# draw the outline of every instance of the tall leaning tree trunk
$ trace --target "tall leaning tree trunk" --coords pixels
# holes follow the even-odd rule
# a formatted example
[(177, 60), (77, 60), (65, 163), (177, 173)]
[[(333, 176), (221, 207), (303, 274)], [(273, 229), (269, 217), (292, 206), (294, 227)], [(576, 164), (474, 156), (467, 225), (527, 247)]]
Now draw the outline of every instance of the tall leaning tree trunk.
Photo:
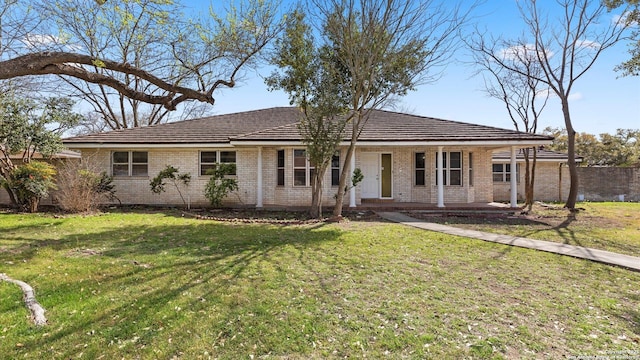
[[(343, 208), (344, 198), (347, 188), (350, 184), (351, 178), (350, 174), (355, 170), (350, 168), (351, 159), (355, 154), (355, 145), (357, 140), (357, 136), (352, 136), (349, 146), (347, 150), (340, 175), (338, 190), (336, 197), (336, 201), (335, 206), (333, 212), (334, 217), (341, 217)], [(354, 134), (358, 131), (354, 121), (352, 130)]]
[(562, 97), (562, 108), (568, 140), (568, 162), (570, 177), (570, 188), (567, 200), (566, 199), (565, 207), (574, 211), (576, 203), (579, 183), (577, 169), (577, 165), (575, 159), (575, 139), (576, 133), (572, 125), (567, 97)]

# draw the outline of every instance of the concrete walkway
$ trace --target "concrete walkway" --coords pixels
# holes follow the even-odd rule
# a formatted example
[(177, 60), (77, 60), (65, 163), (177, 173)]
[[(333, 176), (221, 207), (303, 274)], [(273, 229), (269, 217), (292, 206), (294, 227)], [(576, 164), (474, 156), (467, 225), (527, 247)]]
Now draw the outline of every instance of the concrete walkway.
[(396, 212), (376, 212), (381, 218), (398, 223), (423, 229), (464, 237), (478, 239), (491, 242), (543, 251), (580, 258), (623, 267), (637, 271), (640, 271), (640, 257), (625, 255), (606, 251), (560, 243), (537, 240), (526, 238), (482, 232), (478, 231), (458, 228), (424, 221)]

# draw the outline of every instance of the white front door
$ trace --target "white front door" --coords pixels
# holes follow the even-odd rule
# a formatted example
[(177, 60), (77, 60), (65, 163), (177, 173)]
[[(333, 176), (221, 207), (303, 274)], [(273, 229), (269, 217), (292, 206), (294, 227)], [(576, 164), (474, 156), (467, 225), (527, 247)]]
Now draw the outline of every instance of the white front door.
[(367, 199), (368, 198), (379, 198), (379, 193), (380, 185), (379, 187), (380, 176), (379, 153), (361, 153), (361, 170), (364, 176), (361, 185), (361, 198)]

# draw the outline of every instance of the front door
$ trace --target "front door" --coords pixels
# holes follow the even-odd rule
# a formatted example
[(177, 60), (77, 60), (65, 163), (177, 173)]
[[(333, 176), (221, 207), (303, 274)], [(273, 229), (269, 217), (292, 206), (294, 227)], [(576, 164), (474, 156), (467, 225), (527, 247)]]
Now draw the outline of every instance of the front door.
[(375, 153), (361, 153), (361, 169), (363, 176), (361, 187), (361, 198), (367, 199), (374, 198), (379, 198), (379, 185), (380, 175), (379, 154)]
[(364, 177), (361, 186), (361, 198), (365, 199), (392, 198), (392, 167), (391, 154), (367, 153), (361, 153), (361, 169)]

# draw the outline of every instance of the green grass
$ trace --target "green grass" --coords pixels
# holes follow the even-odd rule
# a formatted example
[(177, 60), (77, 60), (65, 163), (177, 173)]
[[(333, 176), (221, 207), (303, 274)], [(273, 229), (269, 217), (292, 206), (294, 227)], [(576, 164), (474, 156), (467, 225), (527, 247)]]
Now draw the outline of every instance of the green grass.
[[(438, 218), (431, 216), (428, 220), (476, 230), (556, 242), (616, 252), (640, 257), (640, 203), (609, 202), (611, 203), (580, 203), (576, 206), (581, 210), (574, 215), (560, 205), (549, 208), (535, 206), (533, 211), (530, 215), (513, 218), (453, 217)], [(410, 213), (410, 215), (420, 217), (419, 213)]]
[(224, 223), (191, 219), (168, 213), (115, 213), (96, 216), (56, 218), (44, 215), (0, 214), (0, 272), (32, 284), (51, 324), (39, 329), (30, 324), (18, 286), (0, 281), (0, 353), (5, 359), (134, 358), (234, 359), (265, 358), (462, 358), (485, 359), (516, 358), (556, 358), (569, 355), (602, 355), (609, 351), (637, 350), (640, 342), (640, 273), (562, 256), (439, 234), (382, 222), (355, 222), (293, 226)]

